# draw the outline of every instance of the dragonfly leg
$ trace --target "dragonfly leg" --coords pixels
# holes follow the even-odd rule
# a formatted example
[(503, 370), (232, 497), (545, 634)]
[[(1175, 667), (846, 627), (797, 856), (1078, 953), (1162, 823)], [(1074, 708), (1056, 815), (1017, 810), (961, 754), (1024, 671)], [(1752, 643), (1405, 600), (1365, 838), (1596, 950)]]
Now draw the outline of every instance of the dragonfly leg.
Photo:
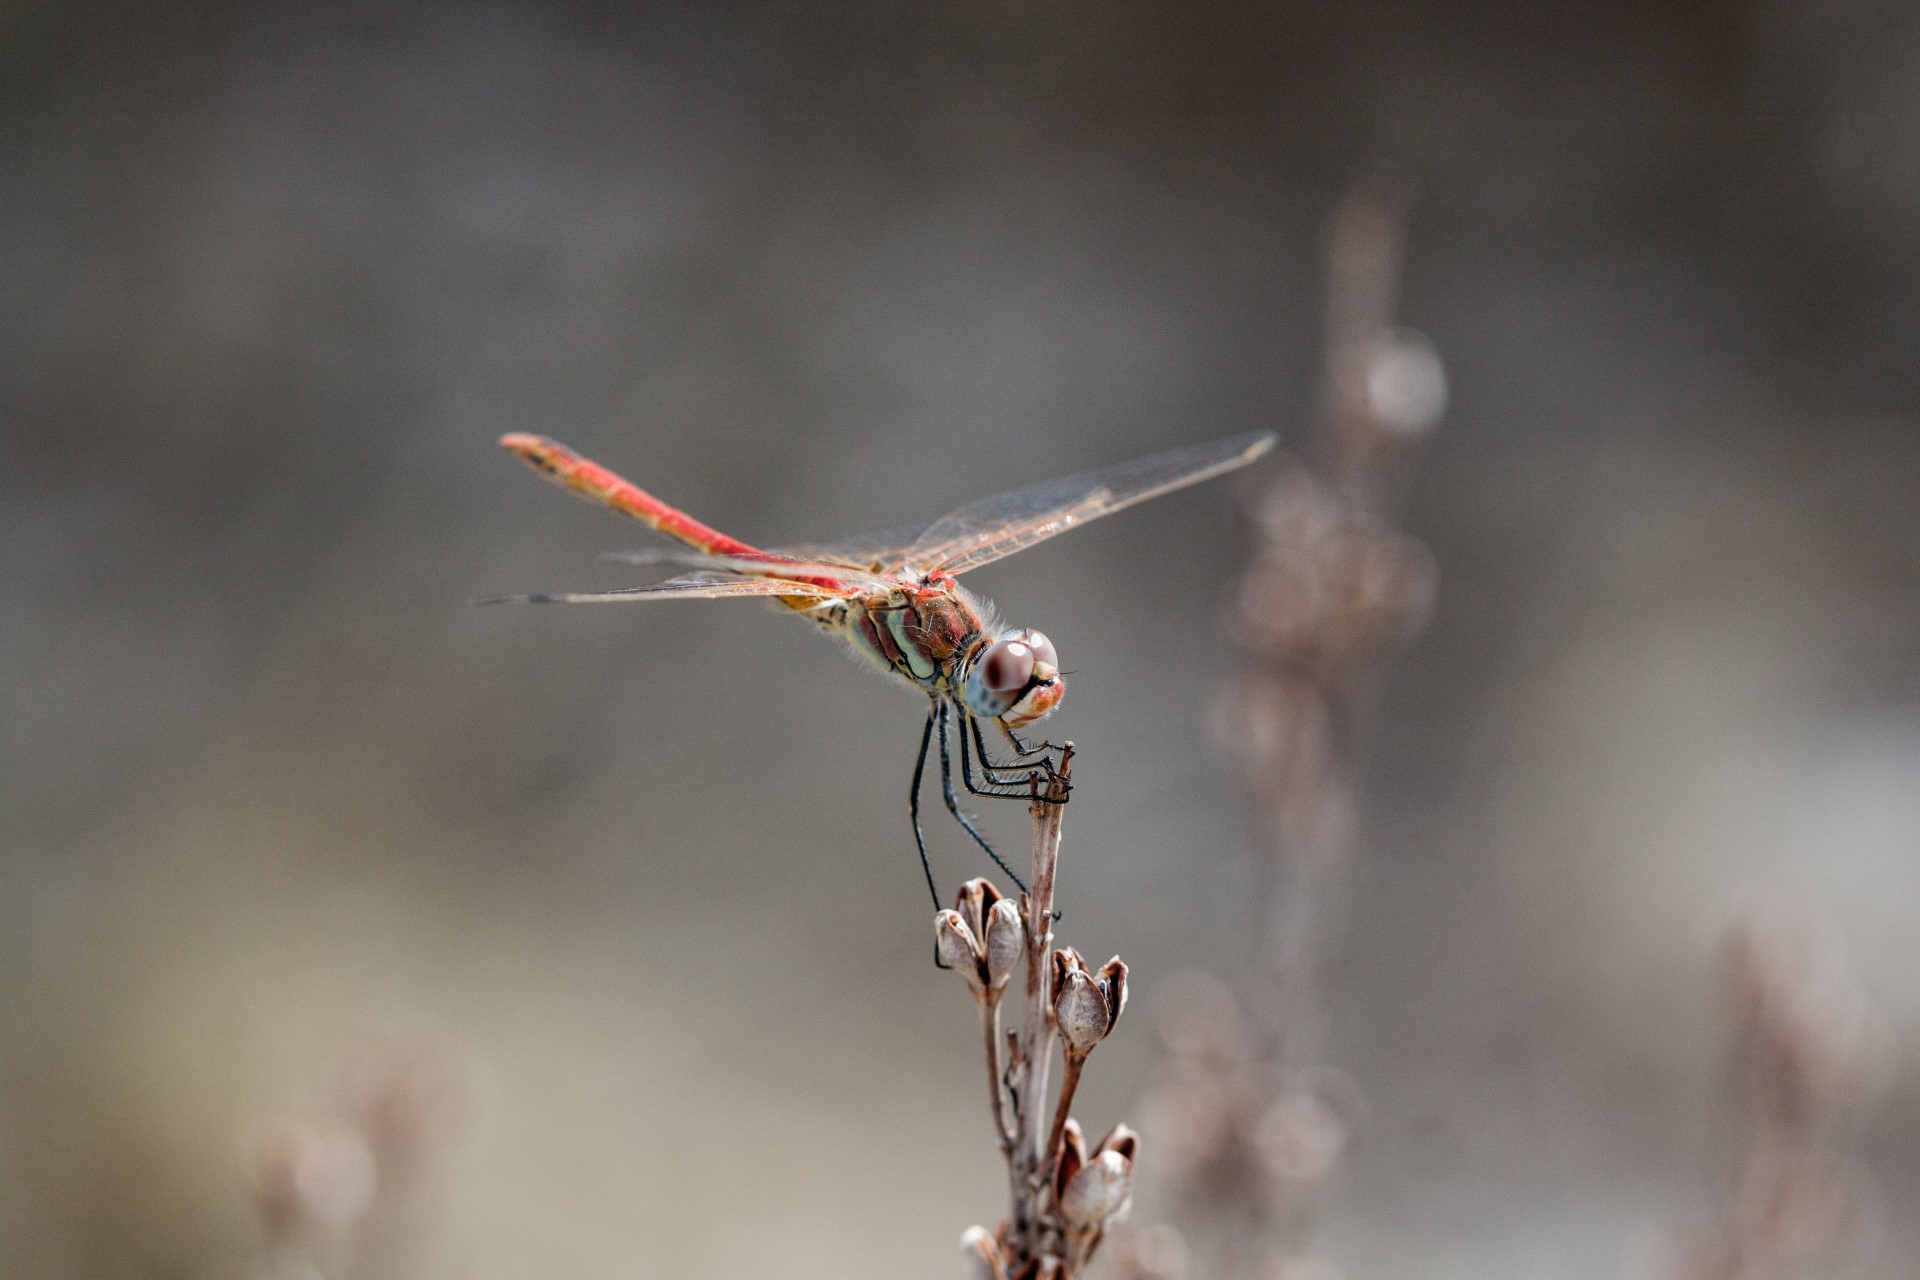
[[(973, 741), (980, 758), (982, 775), (989, 786), (1020, 788), (1017, 792), (1006, 793), (1010, 798), (1032, 799), (1034, 783), (1055, 779), (1057, 767), (1050, 757), (1004, 764), (994, 762), (986, 745), (978, 717), (969, 717)], [(999, 793), (980, 790), (968, 782), (968, 789), (976, 794), (986, 795)], [(1011, 734), (1001, 722), (995, 721), (1004, 733)]]
[[(935, 708), (930, 707), (917, 756), (910, 791), (910, 818), (920, 859), (936, 912), (941, 911), (941, 902), (931, 869), (919, 814), (920, 797), (925, 764), (935, 724)], [(951, 968), (941, 960), (936, 942), (935, 963), (937, 968)]]
[(976, 750), (982, 775), (989, 785), (1021, 788), (1024, 795), (1030, 790), (1031, 784), (1050, 774), (1052, 769), (1051, 760), (1018, 760), (1005, 764), (995, 763), (987, 746), (977, 717), (969, 716), (969, 730)]
[(1009, 743), (1018, 755), (1023, 757), (1037, 755), (1064, 750), (1064, 745), (1043, 741), (1036, 746), (1029, 746), (1010, 728), (1000, 721), (996, 721)]
[[(1004, 791), (987, 791), (979, 789), (973, 782), (967, 730), (963, 729), (957, 734), (960, 740), (962, 775), (968, 790), (974, 794), (999, 798), (1023, 798), (1031, 801), (1039, 796), (1033, 783), (1038, 777), (1034, 774), (1028, 774), (1029, 784), (1024, 793), (1016, 790)], [(1051, 914), (1054, 921), (1062, 920), (1062, 913), (1056, 908)], [(979, 734), (978, 723), (974, 720), (972, 732), (977, 741)], [(1026, 887), (1017, 876), (1013, 876), (1015, 883), (1020, 885), (1022, 892), (1026, 892)], [(950, 807), (952, 806), (951, 783), (949, 774), (948, 782)], [(1055, 803), (1065, 803), (1063, 797)], [(984, 746), (982, 742), (981, 749), (984, 756)], [(1008, 874), (1013, 875), (1009, 869)]]
[[(970, 727), (957, 730), (961, 745), (961, 772), (964, 785), (970, 794), (991, 798), (1029, 800), (1033, 798), (1035, 785), (1044, 777), (1037, 766), (1008, 766), (1011, 776), (1001, 776), (999, 771), (985, 763), (986, 755), (976, 720)], [(974, 777), (973, 751), (977, 748), (982, 758), (979, 780)], [(972, 746), (968, 743), (971, 734)]]
[[(1010, 878), (1023, 894), (1028, 890), (1026, 884), (1006, 863), (960, 808), (955, 793), (949, 743), (951, 707), (942, 701), (938, 706), (942, 786), (946, 805), (952, 815), (1002, 872)], [(966, 759), (966, 738), (963, 730), (961, 736), (963, 767)]]

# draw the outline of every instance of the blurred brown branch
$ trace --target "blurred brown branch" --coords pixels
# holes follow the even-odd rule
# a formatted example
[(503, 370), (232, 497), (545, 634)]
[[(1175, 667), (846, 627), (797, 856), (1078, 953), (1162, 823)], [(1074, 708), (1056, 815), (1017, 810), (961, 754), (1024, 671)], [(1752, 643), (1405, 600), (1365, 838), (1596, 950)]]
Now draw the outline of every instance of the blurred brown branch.
[(1876, 1019), (1848, 964), (1837, 932), (1805, 910), (1776, 905), (1750, 908), (1730, 928), (1722, 947), (1723, 992), (1730, 1016), (1730, 1057), (1724, 1103), (1733, 1150), (1726, 1202), (1708, 1222), (1680, 1233), (1667, 1274), (1679, 1280), (1780, 1280), (1833, 1275), (1863, 1231), (1872, 1201), (1872, 1182), (1839, 1151), (1844, 1123), (1865, 1092), (1876, 1058)]
[(418, 1052), (371, 1057), (347, 1075), (342, 1103), (313, 1113), (280, 1117), (265, 1129), (255, 1151), (254, 1194), (264, 1239), (248, 1280), (424, 1280), (443, 1271), (437, 1252), (443, 1243), (448, 1156), (464, 1120), (465, 1100), (448, 1063)]
[[(1445, 376), (1429, 342), (1393, 325), (1401, 245), (1401, 212), (1391, 199), (1357, 193), (1336, 210), (1330, 237), (1323, 421), (1299, 461), (1271, 475), (1249, 500), (1257, 543), (1231, 614), (1231, 634), (1249, 653), (1248, 669), (1219, 697), (1213, 726), (1241, 781), (1264, 900), (1260, 958), (1238, 996), (1219, 980), (1197, 976), (1167, 1001), (1160, 1027), (1164, 1080), (1146, 1100), (1145, 1128), (1163, 1147), (1174, 1190), (1204, 1237), (1208, 1270), (1223, 1276), (1270, 1277), (1324, 1273), (1306, 1254), (1312, 1218), (1342, 1164), (1353, 1089), (1323, 1065), (1325, 1015), (1318, 992), (1352, 844), (1356, 800), (1372, 709), (1389, 661), (1424, 625), (1435, 589), (1431, 557), (1392, 523), (1419, 443), (1438, 422), (1445, 400)], [(1167, 1275), (1183, 1250), (1164, 1247), (1128, 1250), (1130, 1271), (1141, 1277)]]

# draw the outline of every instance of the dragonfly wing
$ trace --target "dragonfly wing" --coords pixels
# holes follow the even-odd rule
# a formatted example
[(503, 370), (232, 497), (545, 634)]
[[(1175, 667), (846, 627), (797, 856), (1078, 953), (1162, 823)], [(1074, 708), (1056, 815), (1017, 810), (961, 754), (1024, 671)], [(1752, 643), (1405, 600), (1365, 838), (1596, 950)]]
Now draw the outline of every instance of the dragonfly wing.
[(1268, 452), (1276, 442), (1273, 433), (1259, 432), (1174, 450), (986, 499), (948, 514), (927, 527), (902, 558), (916, 567), (956, 574), (988, 564), (1085, 523), (1137, 503), (1244, 466)]
[(703, 571), (684, 575), (651, 585), (598, 592), (574, 593), (546, 593), (487, 597), (475, 602), (482, 604), (558, 603), (563, 604), (603, 603), (700, 598), (718, 598), (742, 596), (765, 597), (816, 597), (829, 600), (841, 594), (816, 585), (765, 577), (742, 577), (724, 573)]
[(908, 551), (930, 527), (930, 521), (900, 526), (821, 544), (807, 544), (773, 549), (773, 554), (880, 574), (896, 571), (906, 562)]
[(604, 559), (631, 564), (672, 564), (745, 577), (778, 579), (824, 589), (829, 595), (861, 588), (870, 589), (889, 585), (878, 576), (852, 565), (796, 556), (787, 551), (777, 551), (749, 556), (708, 555), (671, 548), (650, 548), (641, 550), (604, 553)]

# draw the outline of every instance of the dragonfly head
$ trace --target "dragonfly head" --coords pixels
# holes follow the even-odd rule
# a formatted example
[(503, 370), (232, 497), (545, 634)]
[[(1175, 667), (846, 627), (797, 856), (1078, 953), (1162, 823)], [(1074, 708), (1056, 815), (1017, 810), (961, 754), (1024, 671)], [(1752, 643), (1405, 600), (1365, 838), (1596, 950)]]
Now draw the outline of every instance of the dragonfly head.
[(975, 650), (963, 684), (962, 696), (967, 709), (977, 715), (999, 719), (1011, 729), (1038, 721), (1051, 713), (1064, 697), (1064, 680), (1059, 670), (1057, 654), (1051, 641), (1037, 630), (1010, 631)]

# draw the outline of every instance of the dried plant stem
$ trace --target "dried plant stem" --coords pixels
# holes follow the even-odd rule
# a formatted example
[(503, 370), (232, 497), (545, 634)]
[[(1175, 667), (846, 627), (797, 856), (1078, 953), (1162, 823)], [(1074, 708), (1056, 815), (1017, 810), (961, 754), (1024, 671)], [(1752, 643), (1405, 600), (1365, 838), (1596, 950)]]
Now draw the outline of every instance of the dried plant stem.
[(1003, 1068), (1000, 1052), (999, 992), (983, 993), (979, 998), (991, 1110), (996, 1136), (1003, 1155), (1011, 1156), (1015, 1139), (1015, 1132), (1007, 1117)]
[(1048, 1153), (1056, 1153), (1060, 1148), (1061, 1141), (1070, 1113), (1071, 1107), (1088, 1055), (1074, 1052), (1070, 1048), (1064, 1056), (1064, 1066), (1059, 1096), (1055, 1109), (1054, 1118), (1044, 1150)]
[(1061, 832), (1069, 786), (1073, 748), (1070, 742), (1063, 750), (1061, 763), (1045, 794), (1037, 790), (1029, 808), (1034, 828), (1030, 889), (1024, 897), (1026, 937), (1026, 1003), (1022, 1029), (1014, 1047), (1008, 1076), (1016, 1114), (1016, 1132), (1010, 1167), (1013, 1237), (1024, 1253), (1036, 1253), (1041, 1196), (1048, 1182), (1051, 1153), (1043, 1147), (1040, 1125), (1045, 1103), (1052, 1030), (1047, 1014), (1050, 1002), (1047, 988), (1052, 934), (1054, 890)]
[(1066, 1249), (1066, 1260), (1071, 1271), (1077, 1275), (1088, 1266), (1104, 1237), (1104, 1232), (1100, 1230), (1071, 1229), (1067, 1234)]
[[(1112, 1224), (1124, 1216), (1131, 1202), (1138, 1134), (1118, 1123), (1092, 1148), (1070, 1112), (1091, 1050), (1111, 1035), (1126, 1005), (1128, 967), (1117, 955), (1094, 970), (1075, 947), (1053, 950), (1054, 896), (1064, 811), (1070, 793), (1073, 746), (1068, 743), (1054, 766), (1035, 773), (1029, 783), (1034, 834), (1030, 887), (1016, 904), (982, 878), (962, 884), (954, 909), (935, 912), (936, 948), (945, 963), (966, 977), (978, 1004), (988, 1073), (991, 1117), (1009, 1175), (1009, 1211), (996, 1230), (970, 1227), (960, 1242), (977, 1280), (1076, 1280)], [(999, 1004), (1023, 955), (1026, 962), (1025, 1007), (1018, 1028), (1001, 1032)], [(1066, 1064), (1058, 1097), (1049, 1113), (1048, 1073), (1055, 1038), (1059, 1039)]]

